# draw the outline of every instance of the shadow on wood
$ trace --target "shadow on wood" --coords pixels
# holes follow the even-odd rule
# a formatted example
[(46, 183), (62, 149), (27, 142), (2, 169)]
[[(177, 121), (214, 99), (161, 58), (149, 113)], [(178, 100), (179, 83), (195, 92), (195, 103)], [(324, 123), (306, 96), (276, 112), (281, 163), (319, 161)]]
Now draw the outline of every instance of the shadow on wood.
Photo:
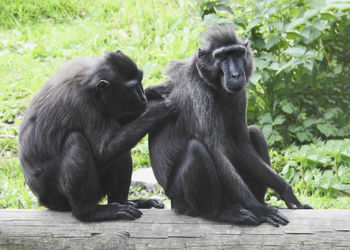
[(350, 249), (350, 210), (281, 210), (291, 221), (287, 226), (282, 226), (278, 228), (265, 224), (256, 227), (231, 225), (213, 222), (201, 219), (178, 215), (169, 210), (152, 210), (142, 210), (144, 214), (141, 218), (133, 221), (112, 221), (96, 223), (83, 223), (72, 217), (71, 213), (61, 212), (54, 212), (47, 210), (0, 210), (0, 249), (134, 249), (169, 249), (174, 248), (181, 249), (185, 248), (208, 249), (313, 249)]

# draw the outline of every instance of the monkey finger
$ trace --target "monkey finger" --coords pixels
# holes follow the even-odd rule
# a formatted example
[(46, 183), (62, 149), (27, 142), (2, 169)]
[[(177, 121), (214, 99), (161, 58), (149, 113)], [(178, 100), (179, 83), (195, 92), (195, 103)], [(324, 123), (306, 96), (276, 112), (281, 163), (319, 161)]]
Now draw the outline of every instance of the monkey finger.
[(163, 209), (164, 208), (164, 204), (161, 202), (157, 200), (151, 200), (152, 202), (152, 207), (159, 209)]
[(265, 222), (266, 222), (276, 227), (279, 227), (279, 224), (269, 217), (262, 217), (262, 221)]
[(242, 213), (245, 220), (245, 223), (249, 225), (259, 225), (264, 221), (260, 219), (255, 215), (255, 214), (248, 210), (244, 209), (240, 209), (240, 213)]
[(251, 221), (251, 225), (260, 225), (263, 221), (259, 219), (259, 218), (254, 215), (250, 216), (248, 219), (250, 223)]
[(286, 225), (290, 222), (288, 220), (288, 222), (282, 219), (275, 215), (271, 217), (273, 218), (272, 219), (276, 222), (281, 225)]
[(142, 216), (140, 215), (144, 214), (138, 209), (134, 207), (130, 206), (126, 211), (131, 214), (135, 217), (138, 218)]
[(129, 213), (125, 211), (119, 211), (115, 214), (115, 218), (117, 219), (128, 220), (133, 220), (137, 218), (138, 217), (136, 217)]
[(289, 209), (297, 209), (297, 205), (293, 203), (289, 202), (287, 202), (285, 201), (286, 204)]
[(288, 218), (283, 214), (279, 212), (278, 212), (274, 215), (283, 221), (288, 224), (289, 222)]
[(137, 204), (135, 202), (128, 200), (122, 204), (124, 205), (128, 205), (133, 207), (137, 207)]

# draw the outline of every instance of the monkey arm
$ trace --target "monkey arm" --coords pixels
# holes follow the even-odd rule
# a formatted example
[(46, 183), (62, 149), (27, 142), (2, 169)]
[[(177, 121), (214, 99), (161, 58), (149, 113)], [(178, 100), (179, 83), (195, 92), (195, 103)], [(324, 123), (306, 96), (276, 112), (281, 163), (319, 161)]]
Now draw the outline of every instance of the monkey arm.
[(156, 100), (163, 99), (164, 96), (168, 96), (172, 90), (173, 87), (172, 86), (170, 82), (166, 82), (166, 83), (149, 87), (145, 89), (145, 93), (148, 100)]
[(247, 171), (255, 178), (259, 180), (269, 187), (274, 189), (281, 197), (285, 202), (288, 208), (312, 208), (308, 205), (302, 205), (296, 197), (293, 192), (291, 186), (260, 157), (257, 154), (253, 149), (247, 149), (247, 151), (241, 155), (245, 156), (241, 158), (242, 164)]
[(220, 178), (224, 183), (225, 187), (229, 189), (230, 193), (232, 193), (233, 197), (238, 200), (238, 202), (247, 208), (251, 207), (253, 205), (257, 205), (260, 203), (256, 199), (235, 168), (230, 161), (224, 154), (218, 150), (213, 154), (215, 164), (217, 167), (217, 171)]
[(154, 102), (149, 105), (148, 110), (142, 115), (140, 117), (121, 128), (110, 136), (109, 140), (101, 142), (98, 146), (98, 154), (99, 158), (103, 161), (108, 161), (112, 158), (125, 152), (129, 150), (133, 147), (149, 132), (160, 122), (174, 113), (176, 108), (174, 103), (167, 101), (158, 102)]

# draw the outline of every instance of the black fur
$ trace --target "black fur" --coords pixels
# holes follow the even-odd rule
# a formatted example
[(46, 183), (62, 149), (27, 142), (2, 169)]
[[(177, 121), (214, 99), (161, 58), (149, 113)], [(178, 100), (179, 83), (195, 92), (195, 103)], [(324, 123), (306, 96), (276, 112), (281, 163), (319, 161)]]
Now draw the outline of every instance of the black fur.
[(216, 26), (207, 32), (203, 45), (193, 57), (187, 60), (172, 62), (167, 70), (168, 80), (164, 85), (149, 87), (146, 91), (146, 95), (154, 99), (165, 94), (176, 103), (179, 110), (178, 118), (172, 117), (159, 130), (150, 132), (149, 141), (151, 162), (156, 178), (172, 201), (172, 208), (179, 213), (195, 216), (201, 216), (219, 221), (242, 224), (258, 225), (263, 222), (268, 222), (276, 226), (288, 224), (287, 218), (272, 207), (264, 204), (264, 197), (267, 187), (275, 189), (286, 203), (289, 208), (310, 208), (310, 206), (301, 204), (294, 195), (289, 184), (271, 169), (267, 145), (261, 130), (256, 126), (247, 126), (246, 119), (246, 84), (254, 69), (253, 54), (247, 43), (239, 39), (231, 26)]
[[(132, 165), (130, 150), (142, 137), (173, 112), (175, 106), (168, 101), (152, 102), (146, 109), (147, 102), (142, 85), (142, 72), (133, 61), (121, 52), (116, 51), (97, 58), (78, 59), (71, 61), (50, 78), (35, 97), (27, 109), (20, 128), (19, 147), (21, 165), (28, 185), (33, 192), (38, 198), (40, 204), (54, 210), (65, 211), (73, 211), (73, 215), (82, 220), (93, 221), (116, 219), (132, 219), (140, 217), (141, 213), (137, 208), (163, 207), (163, 204), (155, 200), (141, 200), (127, 201), (131, 177)], [(108, 195), (108, 205), (97, 205), (104, 195)]]

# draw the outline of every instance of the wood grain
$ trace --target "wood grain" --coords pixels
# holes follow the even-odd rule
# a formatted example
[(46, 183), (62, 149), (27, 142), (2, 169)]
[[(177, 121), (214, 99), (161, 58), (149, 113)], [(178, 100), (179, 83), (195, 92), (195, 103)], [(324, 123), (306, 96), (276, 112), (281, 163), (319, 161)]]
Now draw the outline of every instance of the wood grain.
[(266, 223), (256, 227), (246, 226), (239, 226), (214, 222), (202, 219), (179, 215), (169, 210), (142, 210), (143, 216), (139, 219), (132, 221), (113, 221), (94, 223), (87, 223), (81, 222), (72, 217), (71, 213), (61, 212), (55, 212), (47, 210), (0, 210), (0, 249), (145, 249), (182, 249), (186, 248), (195, 249), (318, 249), (350, 249), (350, 210), (281, 210), (290, 220), (289, 225), (276, 228)]

